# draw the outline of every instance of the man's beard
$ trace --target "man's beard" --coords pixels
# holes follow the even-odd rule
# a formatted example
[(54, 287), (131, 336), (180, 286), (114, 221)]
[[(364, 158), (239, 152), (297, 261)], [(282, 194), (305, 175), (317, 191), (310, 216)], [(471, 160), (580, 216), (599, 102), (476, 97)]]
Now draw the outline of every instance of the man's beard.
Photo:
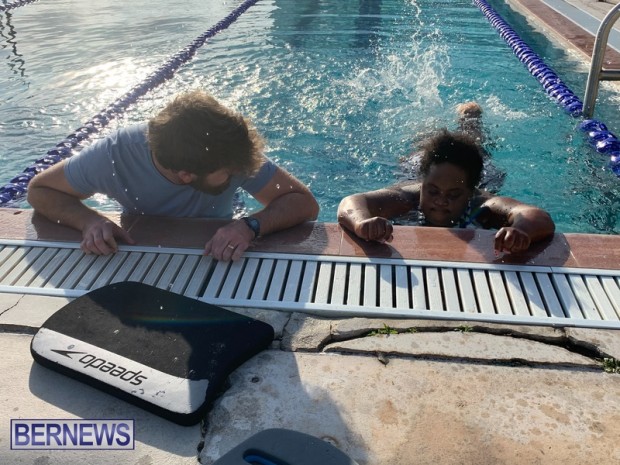
[(203, 193), (214, 196), (218, 195), (224, 192), (230, 185), (230, 180), (223, 184), (218, 186), (213, 186), (209, 185), (202, 179), (197, 179), (189, 183), (189, 186)]

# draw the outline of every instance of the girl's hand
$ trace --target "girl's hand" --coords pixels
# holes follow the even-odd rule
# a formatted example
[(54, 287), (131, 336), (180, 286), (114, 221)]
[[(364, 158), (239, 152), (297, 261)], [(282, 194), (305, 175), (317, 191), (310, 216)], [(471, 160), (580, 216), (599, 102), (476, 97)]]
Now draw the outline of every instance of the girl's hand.
[(512, 227), (503, 227), (495, 234), (494, 247), (496, 253), (508, 252), (509, 253), (515, 253), (522, 252), (528, 249), (531, 243), (529, 235), (519, 229)]
[(375, 241), (383, 243), (386, 242), (391, 242), (393, 239), (393, 226), (391, 222), (385, 218), (381, 217), (374, 217), (362, 221), (356, 224), (354, 232), (359, 237), (367, 241)]

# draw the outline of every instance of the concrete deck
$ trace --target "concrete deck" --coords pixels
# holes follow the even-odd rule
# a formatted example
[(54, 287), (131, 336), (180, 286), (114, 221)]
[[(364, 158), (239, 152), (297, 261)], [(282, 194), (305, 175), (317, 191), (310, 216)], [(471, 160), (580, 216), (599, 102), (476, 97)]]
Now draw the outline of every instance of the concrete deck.
[[(509, 5), (526, 16), (536, 28), (540, 29), (547, 36), (574, 51), (584, 59), (584, 65), (589, 68), (594, 43), (594, 39), (601, 21), (612, 8), (617, 4), (617, 0), (604, 1), (590, 0), (508, 0)], [(620, 67), (620, 23), (617, 23), (610, 34), (604, 62), (604, 67), (615, 68)]]
[[(272, 324), (277, 334), (272, 347), (247, 362), (231, 375), (229, 389), (217, 400), (203, 424), (183, 428), (34, 363), (29, 352), (30, 339), (43, 322), (69, 299), (0, 293), (0, 372), (4, 373), (0, 386), (0, 463), (49, 465), (98, 464), (210, 464), (249, 436), (269, 427), (288, 428), (314, 435), (338, 446), (361, 465), (447, 464), (620, 464), (620, 374), (603, 371), (602, 358), (620, 359), (619, 331), (484, 324), (461, 321), (442, 322), (418, 320), (326, 319), (301, 314), (252, 309), (238, 310)], [(438, 228), (397, 228), (394, 242), (387, 247), (356, 241), (334, 224), (310, 224), (258, 240), (253, 250), (357, 256), (399, 257), (416, 259), (620, 269), (620, 237), (561, 233), (522, 256), (494, 256), (490, 231), (455, 231)], [(135, 418), (137, 448), (133, 451), (10, 451), (10, 419), (104, 418)], [(119, 219), (140, 244), (200, 248), (220, 223), (211, 221), (181, 221), (127, 217)], [(80, 234), (45, 220), (27, 210), (0, 209), (0, 238), (78, 241)], [(585, 11), (594, 12), (613, 5), (586, 0), (569, 0)], [(540, 24), (568, 31), (561, 25)], [(558, 16), (542, 13), (542, 19)]]

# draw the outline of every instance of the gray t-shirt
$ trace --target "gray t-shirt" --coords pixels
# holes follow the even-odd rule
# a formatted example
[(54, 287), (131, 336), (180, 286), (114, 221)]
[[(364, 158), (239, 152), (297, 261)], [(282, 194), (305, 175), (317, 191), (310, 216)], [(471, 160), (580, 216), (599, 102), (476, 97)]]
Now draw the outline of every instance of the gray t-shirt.
[(217, 196), (207, 194), (185, 185), (178, 185), (171, 182), (158, 171), (153, 162), (146, 138), (147, 124), (143, 123), (121, 129), (83, 149), (79, 154), (70, 158), (65, 166), (65, 175), (72, 188), (84, 195), (103, 193), (119, 202), (127, 213), (177, 217), (231, 218), (232, 214), (234, 194), (239, 187), (253, 195), (265, 187), (276, 171), (277, 166), (268, 158), (255, 175), (251, 177), (232, 176), (229, 188)]

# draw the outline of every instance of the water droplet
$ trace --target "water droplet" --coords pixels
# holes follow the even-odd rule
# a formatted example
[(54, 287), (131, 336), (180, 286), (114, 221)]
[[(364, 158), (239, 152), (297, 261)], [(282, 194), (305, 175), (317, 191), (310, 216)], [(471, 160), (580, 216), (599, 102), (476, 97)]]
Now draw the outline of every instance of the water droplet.
[(279, 189), (280, 189), (280, 184), (276, 184), (276, 188)]
[(204, 150), (209, 151), (209, 148), (207, 147), (204, 148), (206, 149)]
[(117, 328), (115, 331), (114, 329), (114, 332), (112, 333), (117, 334), (120, 332)]

